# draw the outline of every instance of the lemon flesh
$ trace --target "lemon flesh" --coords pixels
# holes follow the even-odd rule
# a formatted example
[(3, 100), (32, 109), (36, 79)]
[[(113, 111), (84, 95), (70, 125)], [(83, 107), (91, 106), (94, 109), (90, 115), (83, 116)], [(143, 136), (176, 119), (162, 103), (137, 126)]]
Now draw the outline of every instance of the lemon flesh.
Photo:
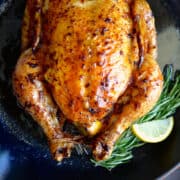
[(174, 121), (173, 117), (169, 117), (169, 118), (161, 120), (156, 120), (148, 122), (146, 122), (139, 124), (133, 124), (132, 126), (132, 130), (135, 135), (141, 140), (145, 142), (151, 143), (155, 143), (160, 142), (164, 140), (169, 136), (172, 131), (174, 125)]

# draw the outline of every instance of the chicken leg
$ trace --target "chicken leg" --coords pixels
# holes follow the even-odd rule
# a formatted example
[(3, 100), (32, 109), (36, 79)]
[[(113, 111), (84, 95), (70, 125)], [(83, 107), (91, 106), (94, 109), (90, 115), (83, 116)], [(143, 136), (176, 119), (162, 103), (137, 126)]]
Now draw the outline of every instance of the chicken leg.
[(119, 107), (119, 113), (115, 113), (110, 117), (112, 124), (111, 126), (96, 138), (93, 151), (94, 158), (97, 160), (103, 160), (108, 158), (111, 154), (113, 150), (114, 145), (118, 139), (127, 128), (135, 121), (150, 111), (157, 101), (161, 93), (163, 84), (163, 79), (161, 71), (155, 59), (156, 59), (157, 50), (156, 45), (156, 34), (154, 22), (154, 18), (152, 17), (152, 13), (146, 1), (142, 0), (136, 0), (132, 2), (132, 13), (134, 20), (134, 24), (135, 30), (134, 34), (137, 38), (139, 57), (139, 61), (132, 59), (132, 64), (134, 61), (134, 67), (132, 84), (128, 88), (124, 94), (124, 95), (119, 98), (119, 102), (115, 106)]

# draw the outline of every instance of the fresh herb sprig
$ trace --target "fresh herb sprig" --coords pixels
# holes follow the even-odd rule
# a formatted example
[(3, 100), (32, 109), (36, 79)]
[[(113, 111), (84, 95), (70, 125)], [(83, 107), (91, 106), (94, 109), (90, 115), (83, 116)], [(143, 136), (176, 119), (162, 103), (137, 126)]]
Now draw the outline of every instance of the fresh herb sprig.
[[(158, 101), (154, 108), (148, 113), (137, 121), (136, 123), (140, 123), (159, 119), (163, 119), (167, 118), (173, 114), (174, 114), (177, 108), (180, 107), (180, 73), (177, 71), (174, 76), (174, 74), (172, 65), (166, 65), (163, 72), (164, 78), (164, 85), (162, 93), (159, 100)], [(131, 128), (130, 128), (125, 131), (121, 137), (117, 142), (114, 147), (112, 154), (109, 159), (101, 161), (96, 161), (92, 159), (91, 161), (97, 166), (101, 166), (109, 170), (110, 170), (118, 165), (125, 163), (126, 163), (131, 159), (133, 158), (132, 150), (136, 147), (142, 146), (144, 143), (141, 141), (132, 133)]]

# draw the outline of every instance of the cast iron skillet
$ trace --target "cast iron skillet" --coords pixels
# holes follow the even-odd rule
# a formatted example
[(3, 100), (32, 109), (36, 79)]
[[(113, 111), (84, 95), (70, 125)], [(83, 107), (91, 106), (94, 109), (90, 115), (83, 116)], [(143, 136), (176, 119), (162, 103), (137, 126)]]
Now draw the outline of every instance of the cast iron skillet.
[[(38, 125), (26, 114), (24, 112), (17, 103), (12, 91), (11, 82), (12, 71), (20, 54), (20, 30), (25, 4), (25, 0), (20, 0), (16, 1), (12, 1), (10, 6), (0, 17), (0, 152), (4, 151), (8, 151), (9, 162), (13, 168), (10, 169), (7, 179), (60, 179), (71, 179), (69, 178), (78, 179), (102, 179), (151, 179), (160, 176), (174, 166), (180, 161), (180, 130), (180, 122), (178, 118), (180, 118), (180, 111), (177, 111), (175, 115), (175, 126), (173, 132), (167, 140), (158, 144), (147, 144), (140, 148), (134, 150), (134, 158), (128, 163), (117, 167), (110, 172), (100, 167), (95, 167), (90, 163), (88, 156), (80, 156), (74, 155), (69, 159), (64, 160), (61, 164), (58, 164), (52, 160), (48, 149), (44, 135)], [(180, 17), (180, 1), (176, 0), (149, 0), (152, 9), (156, 19), (156, 25), (158, 33), (159, 34), (169, 27), (176, 27), (178, 30)], [(169, 43), (163, 46), (170, 48), (174, 48), (171, 44), (172, 40), (170, 36)], [(171, 63), (173, 55), (170, 60)]]

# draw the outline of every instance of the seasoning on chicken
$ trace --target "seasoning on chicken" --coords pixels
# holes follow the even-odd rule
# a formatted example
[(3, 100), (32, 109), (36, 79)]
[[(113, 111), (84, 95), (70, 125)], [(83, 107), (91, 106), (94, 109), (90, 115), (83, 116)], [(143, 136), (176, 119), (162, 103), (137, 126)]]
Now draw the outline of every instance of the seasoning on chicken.
[[(52, 154), (56, 160), (60, 161), (65, 157), (70, 156), (72, 147), (77, 143), (81, 142), (86, 143), (86, 136), (91, 137), (93, 146), (93, 153), (96, 160), (100, 160), (108, 158), (112, 151), (115, 142), (121, 135), (133, 122), (147, 113), (154, 106), (160, 95), (163, 83), (163, 78), (159, 67), (156, 61), (157, 47), (154, 20), (150, 7), (145, 0), (86, 0), (82, 1), (78, 0), (27, 0), (27, 2), (22, 30), (22, 52), (15, 69), (13, 76), (13, 87), (16, 97), (25, 109), (39, 124), (43, 129), (48, 139)], [(83, 137), (70, 135), (63, 131), (63, 126), (65, 121), (69, 121), (79, 128)]]

